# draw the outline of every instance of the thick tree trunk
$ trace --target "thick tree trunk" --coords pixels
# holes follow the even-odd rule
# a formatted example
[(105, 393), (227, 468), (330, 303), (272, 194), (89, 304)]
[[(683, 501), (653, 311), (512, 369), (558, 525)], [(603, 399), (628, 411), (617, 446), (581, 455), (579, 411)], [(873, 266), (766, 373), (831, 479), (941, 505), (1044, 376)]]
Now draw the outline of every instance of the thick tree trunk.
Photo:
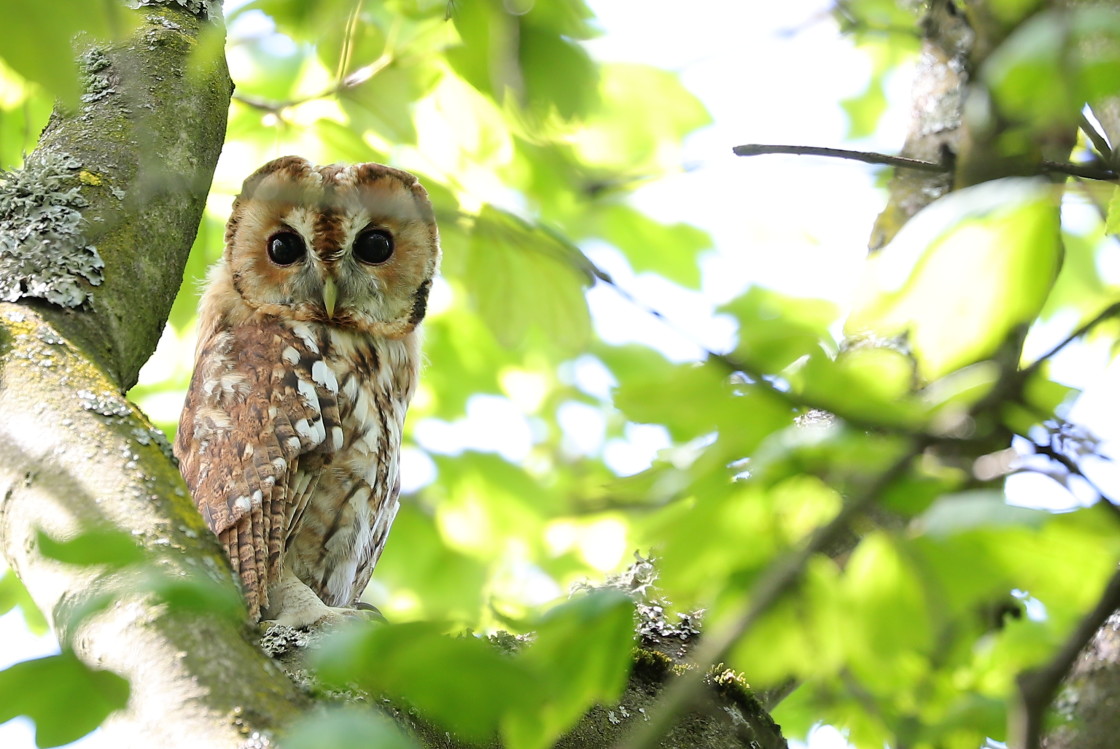
[[(162, 437), (122, 395), (154, 348), (179, 285), (223, 140), (231, 86), (219, 44), (201, 45), (200, 40), (222, 36), (220, 15), (208, 18), (204, 2), (142, 6), (136, 12), (141, 22), (129, 39), (107, 48), (87, 48), (80, 55), (86, 91), (78, 111), (56, 110), (36, 150), (16, 178), (25, 188), (19, 205), (0, 206), (10, 245), (42, 253), (50, 268), (28, 264), (17, 279), (9, 267), (5, 297), (20, 303), (0, 305), (0, 549), (55, 627), (61, 642), (91, 666), (110, 669), (128, 678), (132, 688), (128, 710), (113, 721), (121, 746), (237, 746), (253, 733), (274, 728), (305, 700), (256, 647), (240, 622), (176, 609), (173, 615), (150, 591), (161, 581), (212, 579), (232, 597), (238, 594), (228, 566), (191, 502)], [(39, 532), (61, 541), (92, 529), (122, 531), (138, 540), (151, 558), (144, 568), (64, 565), (42, 554)], [(43, 227), (31, 219), (46, 207), (60, 214), (80, 210), (80, 220)], [(68, 286), (58, 287), (59, 268), (77, 271)], [(97, 256), (105, 263), (99, 286), (83, 280), (98, 277)], [(214, 50), (210, 59), (192, 57), (199, 47)]]

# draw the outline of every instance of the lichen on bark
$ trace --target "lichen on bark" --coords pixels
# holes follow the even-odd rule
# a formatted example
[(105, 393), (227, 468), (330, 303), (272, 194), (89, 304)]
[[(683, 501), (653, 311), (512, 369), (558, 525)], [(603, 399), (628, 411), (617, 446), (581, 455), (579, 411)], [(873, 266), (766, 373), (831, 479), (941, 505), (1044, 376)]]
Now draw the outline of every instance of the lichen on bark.
[(89, 205), (80, 193), (79, 162), (64, 152), (44, 153), (41, 158), (28, 161), (23, 168), (0, 174), (0, 300), (11, 302), (24, 298), (39, 298), (62, 307), (77, 308), (88, 303), (89, 287), (102, 284), (104, 264), (95, 246), (84, 241), (82, 209)]

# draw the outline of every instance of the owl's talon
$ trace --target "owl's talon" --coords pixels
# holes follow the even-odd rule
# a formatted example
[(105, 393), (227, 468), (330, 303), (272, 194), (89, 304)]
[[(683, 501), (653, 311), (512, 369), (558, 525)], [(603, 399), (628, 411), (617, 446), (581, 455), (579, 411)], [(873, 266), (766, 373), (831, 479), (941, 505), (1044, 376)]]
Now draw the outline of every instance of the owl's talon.
[(364, 601), (356, 601), (354, 604), (354, 609), (363, 612), (369, 620), (387, 624), (388, 620), (377, 607)]

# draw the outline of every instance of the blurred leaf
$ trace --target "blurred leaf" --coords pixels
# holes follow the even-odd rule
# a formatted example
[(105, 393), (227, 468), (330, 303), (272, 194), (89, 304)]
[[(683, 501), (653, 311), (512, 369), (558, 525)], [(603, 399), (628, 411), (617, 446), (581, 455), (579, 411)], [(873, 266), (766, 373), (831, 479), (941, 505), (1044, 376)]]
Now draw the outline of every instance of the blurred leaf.
[(713, 245), (711, 238), (705, 231), (687, 224), (666, 225), (626, 204), (612, 204), (593, 214), (595, 220), (588, 228), (588, 234), (600, 237), (623, 251), (634, 271), (657, 273), (688, 288), (699, 289), (701, 279), (699, 261), (699, 254)]
[(1010, 179), (982, 184), (952, 193), (929, 206), (908, 223), (889, 246), (872, 258), (862, 298), (844, 328), (850, 336), (869, 333), (883, 337), (907, 336), (925, 379), (933, 380), (957, 368), (992, 355), (1016, 328), (1032, 320), (1039, 313), (1057, 274), (1061, 253), (1057, 209), (1050, 184), (1039, 180)]
[(26, 589), (13, 570), (9, 568), (0, 577), (0, 616), (19, 606), (28, 629), (32, 634), (41, 635), (47, 632), (48, 628), (47, 621), (28, 593)]
[(565, 244), (552, 235), (491, 206), (485, 206), (477, 218), (468, 251), (463, 282), (470, 291), (472, 302), (502, 344), (508, 347), (522, 347), (530, 337), (539, 344), (547, 344), (563, 357), (583, 349), (590, 336), (590, 320), (583, 288), (591, 281), (582, 265), (583, 259), (578, 250)]
[(120, 4), (112, 2), (90, 2), (86, 0), (58, 0), (45, 4), (31, 0), (3, 0), (0, 4), (0, 28), (5, 29), (5, 41), (0, 54), (8, 65), (26, 79), (40, 85), (70, 109), (77, 108), (82, 87), (75, 57), (74, 38), (84, 32), (83, 44), (124, 38), (139, 21), (139, 17)]
[(634, 636), (633, 601), (618, 591), (597, 591), (576, 598), (552, 609), (536, 624), (533, 642), (515, 657), (536, 672), (539, 685), (546, 696), (530, 710), (510, 712), (502, 722), (502, 735), (513, 749), (542, 749), (553, 745), (560, 736), (575, 724), (592, 705), (616, 701), (625, 686), (631, 663), (631, 652)]
[[(434, 518), (414, 501), (402, 502), (387, 543), (387, 549), (376, 569), (375, 580), (399, 595), (402, 591), (415, 591), (415, 609), (403, 611), (383, 607), (388, 617), (396, 621), (400, 615), (412, 618), (420, 617), (474, 623), (485, 602), (487, 567), (483, 561), (449, 547), (441, 536)], [(374, 601), (381, 608), (381, 601)]]
[(39, 134), (46, 125), (53, 103), (49, 96), (44, 96), (40, 87), (24, 79), (0, 59), (0, 169), (10, 169), (21, 165), (24, 155), (34, 149)]
[(583, 48), (550, 28), (533, 23), (537, 15), (531, 11), (524, 18), (519, 30), (520, 65), (524, 84), (524, 102), (528, 110), (539, 120), (543, 120), (554, 113), (564, 120), (585, 116), (598, 100), (597, 67)]
[(356, 747), (375, 747), (379, 749), (420, 749), (420, 745), (402, 733), (395, 723), (385, 716), (371, 712), (368, 708), (331, 708), (303, 716), (297, 719), (287, 731), (283, 741), (283, 749), (352, 749)]
[(907, 664), (897, 656), (902, 653), (925, 652), (933, 643), (929, 612), (918, 575), (902, 549), (882, 532), (872, 532), (863, 538), (849, 558), (841, 580), (841, 585), (848, 612), (841, 625), (847, 634), (848, 665), (861, 680), (883, 690), (899, 689), (905, 682)]
[(1120, 12), (1104, 6), (1085, 5), (1071, 8), (1052, 9), (1037, 13), (1015, 28), (1011, 35), (988, 56), (981, 72), (1003, 114), (1026, 123), (1042, 134), (1055, 126), (1075, 124), (1084, 104), (1098, 102), (1115, 93), (1115, 82), (1120, 75)]
[(172, 577), (161, 573), (151, 577), (144, 587), (154, 593), (173, 610), (188, 612), (205, 613), (233, 622), (241, 622), (245, 616), (245, 603), (239, 591), (232, 586), (220, 584), (216, 581), (202, 574)]
[(647, 66), (620, 64), (610, 64), (601, 67), (601, 106), (585, 119), (585, 127), (571, 137), (576, 153), (585, 161), (622, 174), (640, 175), (681, 169), (680, 145), (686, 135), (710, 123), (711, 117), (699, 100), (683, 86), (675, 74)]
[(369, 81), (357, 87), (344, 88), (339, 95), (341, 106), (350, 118), (350, 127), (363, 131), (372, 130), (391, 142), (406, 144), (416, 144), (417, 136), (411, 112), (413, 103), (423, 98), (437, 83), (440, 75), (438, 69), (431, 65), (419, 63), (411, 64), (393, 63), (380, 71)]
[(143, 549), (130, 534), (112, 529), (97, 529), (83, 532), (76, 536), (64, 541), (56, 541), (40, 529), (37, 536), (40, 551), (44, 556), (68, 564), (87, 566), (98, 565), (108, 565), (112, 567), (121, 567), (142, 561), (145, 557)]
[(456, 637), (446, 636), (439, 625), (428, 623), (370, 626), (339, 632), (326, 641), (315, 657), (320, 677), (327, 683), (337, 685), (354, 684), (374, 695), (388, 695), (402, 699), (440, 725), (470, 740), (483, 741), (495, 735), (503, 711), (527, 709), (536, 698), (538, 687), (529, 670), (488, 643), (471, 635)]
[[(849, 123), (847, 138), (853, 140), (866, 138), (874, 134), (888, 105), (885, 87), (886, 77), (911, 59), (917, 50), (917, 38), (909, 43), (898, 33), (885, 40), (882, 34), (860, 33), (860, 29), (854, 29), (860, 47), (872, 60), (872, 71), (866, 88), (862, 93), (840, 100), (840, 105), (848, 117)], [(882, 26), (892, 25), (900, 30), (914, 25), (915, 18), (893, 2), (883, 2), (875, 20), (867, 19), (872, 23)], [(845, 10), (865, 11), (867, 3), (848, 3)]]
[(128, 681), (109, 671), (90, 669), (69, 651), (56, 655), (18, 663), (0, 672), (0, 724), (22, 714), (30, 718), (36, 723), (36, 746), (41, 747), (54, 747), (74, 741), (94, 730), (113, 712), (127, 705), (130, 690)]
[(1107, 210), (1107, 216), (1104, 230), (1106, 234), (1114, 235), (1120, 232), (1120, 187), (1113, 187)]
[(840, 316), (836, 305), (823, 300), (801, 299), (786, 296), (774, 291), (755, 286), (739, 297), (719, 307), (719, 311), (734, 316), (739, 328), (736, 353), (769, 373), (777, 373), (800, 358), (821, 351), (823, 343), (832, 344), (828, 328)]
[(978, 528), (1021, 525), (1041, 527), (1049, 515), (1043, 511), (1008, 505), (1002, 491), (992, 490), (973, 490), (943, 496), (918, 519), (918, 525), (925, 533), (935, 539)]

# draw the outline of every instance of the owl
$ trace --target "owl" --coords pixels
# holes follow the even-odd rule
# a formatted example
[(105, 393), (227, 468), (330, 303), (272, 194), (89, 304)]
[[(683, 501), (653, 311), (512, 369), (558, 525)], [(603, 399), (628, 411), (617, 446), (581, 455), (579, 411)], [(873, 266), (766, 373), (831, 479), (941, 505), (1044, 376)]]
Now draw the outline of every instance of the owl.
[(246, 179), (227, 223), (223, 258), (211, 269), (201, 301), (195, 365), (174, 448), (195, 503), (225, 549), (242, 586), (251, 616), (297, 627), (351, 614), (380, 556), (399, 504), (399, 450), (406, 411), (417, 384), (420, 361), (419, 330), (440, 256), (437, 227), (427, 194), (414, 175), (378, 164), (316, 166), (291, 155), (269, 162)]

